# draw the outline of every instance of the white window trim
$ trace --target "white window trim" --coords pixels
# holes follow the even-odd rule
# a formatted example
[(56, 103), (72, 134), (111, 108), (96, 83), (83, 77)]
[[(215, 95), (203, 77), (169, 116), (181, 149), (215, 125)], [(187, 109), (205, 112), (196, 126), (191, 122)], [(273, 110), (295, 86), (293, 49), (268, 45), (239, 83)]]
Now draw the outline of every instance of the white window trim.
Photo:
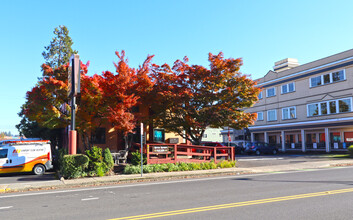
[[(325, 115), (338, 114), (344, 113), (348, 113), (346, 112), (339, 112), (339, 102), (340, 100), (344, 100), (348, 99), (350, 100), (351, 108), (348, 112), (352, 112), (353, 110), (353, 102), (352, 104), (353, 98), (351, 97), (347, 97), (345, 98), (338, 99), (332, 100), (330, 100), (322, 102), (313, 103), (307, 104), (307, 117), (311, 117), (322, 116), (321, 111), (321, 103), (326, 103), (327, 109), (327, 114), (323, 114)], [(317, 104), (318, 106), (318, 115), (313, 116), (309, 116), (309, 105), (314, 105)], [(336, 108), (336, 112), (332, 113), (331, 114), (330, 107), (329, 103), (334, 101), (335, 102)]]
[[(257, 113), (257, 121), (263, 121), (264, 119), (264, 117), (263, 112), (258, 112)], [(259, 119), (258, 114), (259, 116), (259, 113), (263, 114), (262, 115), (262, 119)]]
[[(272, 97), (276, 96), (276, 87), (274, 87), (266, 89), (266, 97)], [(274, 95), (272, 96), (268, 96), (268, 91), (269, 89), (273, 89), (274, 91)]]
[[(291, 107), (282, 108), (282, 120), (285, 120), (296, 119), (296, 106), (289, 106)], [(294, 118), (291, 118), (290, 115), (290, 109), (293, 108), (294, 108), (295, 113), (294, 114)], [(285, 109), (288, 109), (288, 116), (290, 116), (286, 119), (284, 119), (284, 113), (283, 113)]]
[[(321, 85), (315, 86), (312, 85), (311, 80), (313, 78), (320, 77), (318, 76), (310, 77), (309, 80), (309, 84), (310, 88), (315, 88), (315, 87), (327, 85), (332, 84), (338, 82), (345, 81), (346, 79), (346, 74), (345, 69), (342, 69), (335, 71), (328, 73), (327, 73), (320, 75), (321, 83)], [(343, 73), (343, 79), (335, 82), (333, 82), (333, 78), (332, 74), (336, 72), (340, 72), (341, 70)], [(324, 84), (324, 75), (326, 75), (329, 74), (330, 82), (326, 84)]]
[[(267, 121), (277, 121), (277, 110), (275, 109), (271, 109), (273, 110), (267, 110)], [(270, 111), (274, 111), (275, 113), (275, 119), (273, 120), (269, 120), (269, 113)]]
[[(287, 84), (281, 85), (281, 94), (285, 94), (294, 92), (296, 91), (295, 82), (292, 82)], [(289, 84), (290, 84), (293, 83), (294, 90), (293, 91), (289, 91)], [(283, 86), (286, 86), (287, 88), (287, 92), (285, 93), (283, 91)]]

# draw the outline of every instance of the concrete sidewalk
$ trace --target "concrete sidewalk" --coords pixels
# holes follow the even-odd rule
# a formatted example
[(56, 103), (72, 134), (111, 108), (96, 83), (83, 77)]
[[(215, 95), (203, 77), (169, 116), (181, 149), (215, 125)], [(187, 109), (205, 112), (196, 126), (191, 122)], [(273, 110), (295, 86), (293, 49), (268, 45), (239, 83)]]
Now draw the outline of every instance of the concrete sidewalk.
[(64, 180), (63, 178), (60, 180), (56, 180), (28, 183), (0, 184), (0, 193), (22, 191), (27, 191), (45, 189), (55, 189), (77, 187), (124, 183), (131, 182), (151, 181), (177, 179), (190, 178), (214, 176), (218, 175), (235, 175), (259, 173), (276, 172), (293, 171), (309, 169), (327, 168), (341, 166), (353, 166), (353, 159), (340, 159), (338, 160), (326, 160), (322, 161), (306, 162), (291, 164), (267, 166), (248, 168), (230, 168), (210, 170), (185, 171), (179, 172), (150, 173), (141, 175), (142, 174), (136, 174), (126, 175), (122, 174), (118, 175), (101, 177), (91, 177), (78, 179)]

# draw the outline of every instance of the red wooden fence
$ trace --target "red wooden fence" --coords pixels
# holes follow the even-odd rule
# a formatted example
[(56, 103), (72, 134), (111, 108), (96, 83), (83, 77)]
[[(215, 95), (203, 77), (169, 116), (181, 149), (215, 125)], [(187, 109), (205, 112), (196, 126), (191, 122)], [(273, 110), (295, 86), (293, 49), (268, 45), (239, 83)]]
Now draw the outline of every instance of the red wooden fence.
[(214, 147), (206, 146), (190, 145), (168, 144), (147, 144), (147, 164), (175, 163), (182, 162), (195, 162), (199, 163), (204, 162), (209, 162), (213, 159), (216, 164), (220, 159), (230, 160), (234, 161), (234, 147)]

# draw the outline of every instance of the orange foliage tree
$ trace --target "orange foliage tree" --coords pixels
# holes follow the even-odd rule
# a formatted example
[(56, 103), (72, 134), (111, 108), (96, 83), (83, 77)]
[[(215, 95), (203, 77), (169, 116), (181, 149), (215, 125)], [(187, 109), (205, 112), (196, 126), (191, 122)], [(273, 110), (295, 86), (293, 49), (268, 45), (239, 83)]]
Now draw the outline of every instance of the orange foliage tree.
[(164, 128), (168, 132), (174, 132), (190, 141), (194, 144), (200, 144), (203, 134), (207, 127), (220, 128), (218, 127), (229, 126), (238, 129), (243, 128), (254, 122), (256, 115), (244, 112), (244, 108), (252, 106), (258, 99), (257, 97), (260, 89), (255, 87), (256, 83), (247, 76), (239, 72), (242, 62), (241, 58), (235, 59), (231, 58), (225, 59), (222, 52), (216, 55), (209, 53), (210, 68), (208, 69), (199, 65), (187, 65), (188, 59), (186, 56), (183, 61), (177, 60), (172, 67), (166, 64), (162, 66), (154, 65), (152, 71), (155, 83), (153, 91), (153, 96), (156, 100), (151, 107), (155, 115), (155, 125)]
[(128, 138), (128, 134), (133, 132), (139, 116), (138, 112), (133, 112), (133, 107), (135, 107), (142, 103), (141, 97), (146, 97), (146, 95), (150, 90), (152, 88), (153, 84), (148, 74), (150, 70), (152, 56), (148, 56), (142, 65), (138, 69), (132, 68), (128, 65), (128, 61), (125, 57), (125, 52), (121, 50), (121, 53), (117, 52), (118, 62), (114, 63), (116, 70), (116, 75), (109, 71), (105, 71), (98, 82), (103, 93), (102, 99), (104, 116), (109, 122), (111, 122), (115, 129), (123, 134), (125, 142), (125, 148), (127, 149), (132, 142)]
[[(26, 116), (31, 121), (36, 121), (41, 127), (45, 127), (51, 129), (65, 128), (70, 124), (71, 116), (71, 107), (66, 103), (69, 103), (68, 96), (68, 68), (69, 64), (62, 65), (54, 69), (49, 66), (50, 65), (42, 64), (43, 75), (32, 90), (27, 92), (26, 97), (26, 101), (22, 108), (22, 114)], [(98, 83), (98, 76), (94, 75), (93, 77), (87, 76), (87, 65), (81, 64), (81, 68), (82, 72), (81, 77), (81, 102), (77, 109), (77, 113), (76, 128), (81, 135), (85, 144), (88, 144), (89, 140), (87, 138), (92, 130), (98, 125), (92, 121), (97, 118), (99, 118), (102, 93)]]

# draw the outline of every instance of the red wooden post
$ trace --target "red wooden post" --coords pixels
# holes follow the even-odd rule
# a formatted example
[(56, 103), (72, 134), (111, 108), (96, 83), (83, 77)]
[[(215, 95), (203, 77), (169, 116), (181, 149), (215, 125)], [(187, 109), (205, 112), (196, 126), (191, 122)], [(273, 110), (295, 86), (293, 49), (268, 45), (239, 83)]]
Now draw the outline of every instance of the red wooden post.
[(174, 163), (177, 163), (177, 146), (178, 145), (174, 144)]
[(146, 149), (147, 163), (148, 165), (149, 163), (149, 156), (150, 158), (149, 153), (149, 144), (147, 144)]
[(235, 148), (231, 147), (231, 160), (234, 161), (235, 160), (235, 156), (234, 153), (235, 155), (234, 149)]
[(217, 148), (216, 147), (213, 148), (214, 150), (213, 149), (214, 153), (214, 162), (217, 163), (217, 151), (216, 153), (217, 149), (216, 151)]

